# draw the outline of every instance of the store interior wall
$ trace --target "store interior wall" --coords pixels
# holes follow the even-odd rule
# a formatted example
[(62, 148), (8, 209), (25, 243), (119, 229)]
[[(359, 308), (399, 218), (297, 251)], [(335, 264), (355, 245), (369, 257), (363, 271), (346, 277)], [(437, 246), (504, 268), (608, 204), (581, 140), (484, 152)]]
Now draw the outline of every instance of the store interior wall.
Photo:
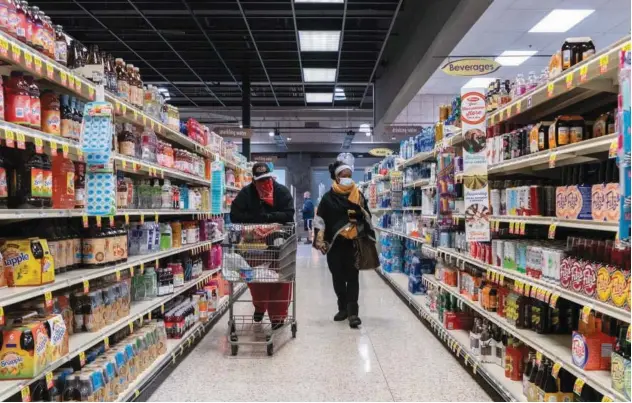
[(457, 94), (450, 95), (434, 94), (417, 94), (405, 108), (400, 113), (395, 120), (393, 124), (410, 125), (434, 125), (439, 119), (439, 109), (440, 105), (450, 105), (452, 101)]

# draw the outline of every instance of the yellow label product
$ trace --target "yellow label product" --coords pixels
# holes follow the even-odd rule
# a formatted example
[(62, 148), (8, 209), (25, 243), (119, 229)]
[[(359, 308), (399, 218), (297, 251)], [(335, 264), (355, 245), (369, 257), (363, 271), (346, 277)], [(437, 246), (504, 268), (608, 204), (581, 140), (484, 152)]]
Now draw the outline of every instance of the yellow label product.
[(55, 278), (53, 258), (50, 253), (46, 239), (34, 238), (27, 239), (11, 240), (0, 240), (0, 249), (4, 262), (8, 285), (11, 286), (35, 286), (53, 282)]

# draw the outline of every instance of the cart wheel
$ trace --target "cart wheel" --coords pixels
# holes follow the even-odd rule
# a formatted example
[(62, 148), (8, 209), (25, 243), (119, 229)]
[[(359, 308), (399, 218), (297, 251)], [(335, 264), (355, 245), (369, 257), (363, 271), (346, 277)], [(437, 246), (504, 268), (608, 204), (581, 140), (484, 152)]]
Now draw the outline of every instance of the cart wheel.
[(273, 344), (274, 343), (271, 343), (267, 345), (267, 354), (268, 356), (272, 356), (274, 351)]
[(236, 345), (231, 345), (231, 354), (232, 356), (236, 356), (238, 352), (238, 347), (240, 346)]
[(297, 324), (295, 323), (294, 322), (291, 326), (291, 328), (292, 338), (296, 338), (297, 328)]

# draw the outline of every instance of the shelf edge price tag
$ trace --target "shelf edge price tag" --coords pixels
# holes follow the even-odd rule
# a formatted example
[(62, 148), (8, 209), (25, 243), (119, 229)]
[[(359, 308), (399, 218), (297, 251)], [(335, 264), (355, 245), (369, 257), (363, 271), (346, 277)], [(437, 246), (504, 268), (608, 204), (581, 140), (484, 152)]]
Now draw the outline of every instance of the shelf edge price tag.
[(83, 352), (82, 350), (79, 354), (80, 366), (83, 367), (86, 363), (86, 359), (84, 350)]
[(611, 143), (609, 147), (609, 151), (608, 156), (609, 159), (615, 158), (617, 157), (618, 149), (618, 139), (614, 139)]
[(14, 132), (11, 130), (5, 130), (6, 147), (10, 148), (14, 148), (15, 146), (15, 139)]
[(592, 311), (592, 307), (588, 305), (582, 308), (581, 314), (581, 318), (584, 323), (588, 324), (589, 322), (590, 312)]
[(524, 294), (526, 295), (530, 295), (531, 285), (529, 284), (524, 284)]
[(41, 154), (43, 153), (43, 141), (41, 138), (37, 137), (33, 139), (36, 147), (36, 153)]
[(129, 214), (127, 213), (126, 212), (124, 216), (125, 220), (125, 224), (128, 225), (129, 225), (130, 221)]
[(556, 228), (557, 224), (553, 223), (551, 224), (550, 224), (548, 232), (548, 239), (554, 240), (555, 238)]
[(504, 285), (504, 275), (505, 274), (501, 273), (499, 275), (499, 285), (502, 286)]
[(140, 392), (137, 388), (134, 393), (135, 400), (136, 399), (140, 396)]
[(553, 293), (550, 299), (549, 303), (552, 308), (555, 308), (557, 304), (557, 302), (560, 296), (560, 294), (556, 292), (557, 293)]
[(581, 378), (577, 378), (574, 384), (573, 388), (573, 392), (579, 396), (585, 384), (585, 380)]
[(116, 270), (115, 275), (116, 281), (119, 282), (120, 282), (121, 276), (120, 270)]
[(51, 81), (54, 77), (54, 67), (52, 63), (46, 62), (46, 71), (48, 79), (51, 79)]
[(67, 74), (64, 70), (60, 70), (60, 81), (62, 86), (66, 86), (67, 84), (68, 75)]
[(5, 324), (5, 319), (4, 308), (0, 306), (0, 326), (6, 325)]
[(110, 337), (106, 336), (104, 338), (104, 345), (106, 350), (109, 349), (109, 338)]
[(141, 262), (139, 268), (140, 266), (140, 273), (141, 275), (144, 274), (144, 264), (145, 263)]
[(86, 295), (89, 291), (89, 282), (88, 280), (84, 280), (83, 283), (83, 288), (85, 294), (86, 292)]
[(33, 56), (30, 52), (26, 51), (24, 51), (24, 55), (25, 67), (28, 69), (32, 69), (32, 66)]
[(129, 321), (128, 325), (130, 333), (131, 332), (135, 331), (134, 330), (134, 325), (133, 321)]
[(165, 309), (164, 303), (163, 305), (162, 303), (160, 307), (161, 313), (162, 314), (164, 315)]
[(562, 367), (562, 364), (558, 362), (555, 362), (552, 368), (551, 376), (552, 374), (553, 378), (555, 378), (557, 379), (559, 372)]
[(525, 221), (521, 221), (519, 225), (519, 234), (521, 235), (525, 235), (526, 226), (526, 222)]
[(21, 54), (21, 49), (19, 46), (15, 44), (11, 44), (12, 57), (15, 61), (19, 62)]
[(47, 308), (51, 308), (52, 306), (52, 294), (50, 291), (46, 291), (44, 295), (45, 301), (45, 305)]
[(52, 140), (49, 141), (51, 153), (52, 156), (57, 156), (57, 145), (56, 141)]
[(567, 89), (571, 89), (573, 85), (573, 80), (574, 72), (572, 71), (568, 73), (567, 73), (565, 77), (566, 87)]
[(582, 66), (581, 65), (579, 72), (580, 70), (580, 76), (579, 80), (581, 84), (587, 80), (588, 65), (586, 64)]
[(24, 150), (26, 148), (25, 145), (26, 140), (24, 135), (23, 133), (18, 131), (17, 133), (16, 131), (16, 138), (17, 148), (20, 149)]
[(547, 84), (547, 97), (550, 98), (553, 96), (554, 90), (554, 83), (552, 82)]
[(66, 144), (62, 144), (62, 149), (63, 157), (66, 158), (68, 157), (69, 150), (69, 146)]
[(50, 389), (54, 387), (53, 379), (53, 375), (50, 371), (45, 374), (46, 384), (47, 389), (51, 390)]
[(140, 223), (143, 224), (144, 224), (144, 213), (141, 213), (140, 216)]
[(599, 74), (603, 74), (607, 72), (608, 70), (609, 58), (609, 54), (605, 54), (599, 57)]
[(96, 224), (98, 228), (101, 228), (102, 226), (102, 217), (100, 216), (96, 216)]
[(84, 214), (83, 216), (82, 214), (82, 222), (83, 228), (88, 228), (89, 226), (89, 221), (88, 216)]
[(554, 152), (549, 155), (549, 168), (555, 168), (556, 164), (557, 154), (558, 153)]
[(31, 402), (30, 386), (28, 385), (24, 385), (20, 391), (22, 402)]
[(132, 267), (129, 267), (130, 277), (134, 277), (134, 266), (130, 266)]
[(510, 234), (514, 234), (515, 222), (511, 221), (509, 224), (509, 232)]
[(83, 150), (81, 148), (77, 148), (77, 156), (79, 161), (83, 161)]
[(95, 91), (94, 87), (90, 86), (88, 86), (88, 93), (91, 100), (93, 100), (94, 99)]
[(601, 402), (612, 402), (614, 401), (612, 397), (608, 395), (603, 395)]

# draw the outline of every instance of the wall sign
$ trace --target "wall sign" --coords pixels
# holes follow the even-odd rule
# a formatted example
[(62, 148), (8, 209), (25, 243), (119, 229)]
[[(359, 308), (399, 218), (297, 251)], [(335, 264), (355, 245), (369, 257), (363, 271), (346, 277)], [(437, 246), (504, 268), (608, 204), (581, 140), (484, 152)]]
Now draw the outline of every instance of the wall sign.
[(422, 125), (386, 125), (384, 131), (384, 133), (388, 135), (396, 135), (413, 136), (419, 133), (422, 129)]
[(265, 163), (271, 162), (275, 162), (278, 160), (278, 156), (274, 155), (253, 155), (252, 157), (252, 161), (257, 162), (267, 162)]
[(375, 148), (368, 151), (369, 154), (376, 157), (384, 157), (392, 155), (394, 152), (393, 150), (386, 148)]
[(212, 131), (222, 137), (232, 137), (237, 138), (250, 139), (253, 133), (253, 129), (248, 128), (226, 127), (215, 127)]
[(502, 66), (493, 60), (480, 58), (465, 58), (446, 63), (442, 68), (442, 71), (448, 75), (457, 76), (477, 76), (490, 74), (498, 70)]

